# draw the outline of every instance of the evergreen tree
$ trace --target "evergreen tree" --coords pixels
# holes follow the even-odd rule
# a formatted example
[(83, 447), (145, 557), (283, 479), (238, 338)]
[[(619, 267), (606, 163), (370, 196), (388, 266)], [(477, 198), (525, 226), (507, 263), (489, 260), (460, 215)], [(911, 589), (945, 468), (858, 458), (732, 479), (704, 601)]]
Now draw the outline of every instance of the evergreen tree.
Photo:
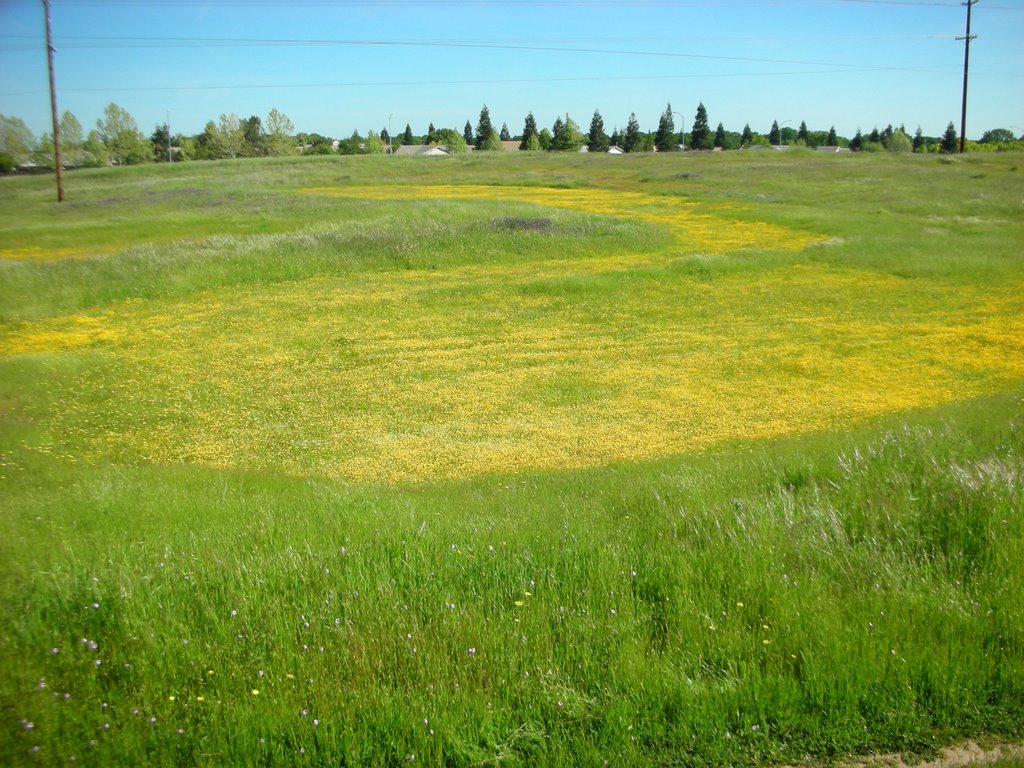
[(501, 141), (511, 141), (512, 139), (508, 129), (507, 124), (503, 122), (499, 137)]
[(690, 144), (693, 149), (710, 149), (713, 145), (713, 138), (710, 131), (707, 112), (702, 102), (698, 106), (692, 126)]
[(556, 136), (553, 135), (552, 149), (557, 151), (576, 152), (586, 143), (586, 139), (581, 132), (577, 124), (566, 114), (565, 121), (562, 125), (560, 133)]
[(832, 126), (829, 131), (827, 139), (827, 146), (833, 147), (838, 145), (838, 141), (836, 132), (834, 126)]
[(265, 137), (261, 118), (252, 114), (250, 117), (241, 121), (241, 127), (243, 135), (243, 144), (239, 153), (247, 157), (257, 157), (265, 155)]
[(542, 149), (540, 139), (538, 134), (534, 132), (526, 139), (521, 143), (520, 148), (521, 150), (530, 151), (537, 151)]
[(780, 146), (782, 141), (780, 128), (777, 121), (774, 119), (769, 133), (769, 144), (773, 146)]
[(807, 131), (807, 124), (802, 119), (800, 122), (800, 127), (797, 131), (797, 141), (803, 141), (806, 145), (808, 137)]
[(674, 123), (670, 102), (660, 117), (658, 127), (654, 139), (654, 146), (657, 151), (662, 152), (674, 151), (678, 148), (674, 131)]
[(471, 145), (475, 145), (475, 141), (472, 126), (469, 120), (467, 120), (464, 127), (463, 132), (463, 137), (466, 142), (467, 146)]
[(411, 145), (415, 143), (415, 139), (412, 133), (410, 125), (407, 123), (406, 127), (401, 140), (402, 145)]
[(749, 146), (753, 141), (753, 134), (748, 122), (744, 128), (741, 137), (741, 142), (743, 146)]
[(868, 137), (868, 141), (871, 143), (881, 143), (881, 135), (876, 126), (871, 132)]
[(525, 118), (522, 139), (520, 145), (520, 150), (530, 150), (539, 148), (539, 137), (537, 142), (537, 146), (531, 148), (531, 137), (538, 137), (536, 121), (531, 111)]
[[(166, 124), (157, 124), (150, 138), (150, 142), (152, 146), (153, 158), (158, 162), (167, 162), (169, 154), (170, 137), (168, 128)], [(52, 138), (51, 140), (51, 152), (52, 150)]]
[(555, 150), (559, 148), (559, 146), (563, 140), (563, 134), (565, 130), (565, 126), (560, 116), (558, 116), (553, 126), (551, 132), (551, 141), (548, 149)]
[(921, 152), (925, 144), (925, 141), (921, 127), (919, 126), (914, 136), (912, 143), (912, 148), (914, 152)]
[(952, 154), (957, 153), (959, 144), (958, 135), (953, 123), (950, 122), (942, 137), (940, 146), (943, 153)]
[(714, 147), (724, 149), (726, 140), (726, 133), (723, 124), (720, 122), (717, 126), (714, 139)]
[(616, 146), (621, 148), (622, 142), (622, 136), (616, 126), (609, 140), (611, 146)]
[(622, 138), (621, 147), (626, 152), (631, 152), (636, 149), (640, 138), (640, 128), (635, 113), (631, 113), (627, 125), (625, 132)]
[(858, 127), (854, 137), (850, 140), (849, 147), (851, 151), (860, 151), (863, 147), (863, 138), (862, 133), (860, 128)]
[(435, 143), (436, 135), (436, 130), (434, 125), (431, 121), (428, 126), (428, 130), (425, 139), (425, 144), (431, 144)]
[(598, 110), (595, 108), (587, 138), (587, 146), (589, 151), (594, 152), (607, 152), (609, 145), (609, 138), (605, 132), (604, 127), (603, 119)]
[(477, 150), (481, 148), (493, 129), (491, 122), (488, 108), (485, 103), (481, 110), (478, 123), (476, 130), (476, 144)]

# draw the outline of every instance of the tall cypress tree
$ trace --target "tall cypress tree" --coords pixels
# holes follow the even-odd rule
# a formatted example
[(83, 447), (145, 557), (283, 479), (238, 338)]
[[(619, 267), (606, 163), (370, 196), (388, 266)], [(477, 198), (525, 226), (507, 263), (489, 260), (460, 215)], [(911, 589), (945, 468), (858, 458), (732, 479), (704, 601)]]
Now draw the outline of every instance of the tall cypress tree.
[(402, 136), (402, 145), (411, 145), (415, 143), (415, 139), (412, 133), (411, 128), (408, 123)]
[(777, 120), (773, 120), (773, 122), (769, 134), (769, 143), (773, 146), (777, 146), (781, 145), (781, 132)]
[(463, 133), (463, 137), (468, 145), (474, 145), (474, 139), (472, 126), (469, 120), (467, 120), (464, 127)]
[(477, 149), (481, 148), (489, 135), (494, 130), (491, 122), (488, 108), (485, 103), (481, 110), (476, 131), (476, 145)]
[(603, 119), (598, 110), (595, 109), (587, 139), (587, 146), (589, 151), (594, 152), (607, 152), (609, 145), (609, 138), (605, 132), (604, 127)]
[(828, 134), (827, 141), (827, 146), (833, 147), (838, 145), (838, 140), (836, 132), (834, 126), (831, 126)]
[(691, 145), (693, 149), (710, 149), (713, 145), (713, 140), (709, 127), (707, 111), (702, 102), (700, 102), (696, 112), (691, 131)]
[(918, 152), (922, 151), (925, 141), (921, 127), (919, 126), (916, 131), (912, 143), (912, 148), (914, 152)]
[(512, 138), (510, 134), (506, 123), (503, 122), (499, 137), (500, 141), (510, 141)]
[(425, 143), (430, 144), (434, 143), (436, 130), (434, 124), (431, 122), (428, 127), (427, 134), (425, 138)]
[(807, 126), (805, 121), (801, 121), (798, 131), (798, 135), (797, 136), (798, 140), (803, 141), (805, 145), (809, 144), (809, 134)]
[(520, 146), (521, 151), (530, 149), (531, 139), (532, 136), (538, 136), (536, 121), (531, 110), (525, 118), (522, 139)]
[(674, 132), (674, 124), (670, 102), (660, 117), (658, 126), (654, 140), (655, 149), (660, 152), (676, 151), (676, 140)]
[(744, 128), (741, 137), (741, 142), (743, 146), (749, 146), (753, 141), (753, 134), (748, 122)]

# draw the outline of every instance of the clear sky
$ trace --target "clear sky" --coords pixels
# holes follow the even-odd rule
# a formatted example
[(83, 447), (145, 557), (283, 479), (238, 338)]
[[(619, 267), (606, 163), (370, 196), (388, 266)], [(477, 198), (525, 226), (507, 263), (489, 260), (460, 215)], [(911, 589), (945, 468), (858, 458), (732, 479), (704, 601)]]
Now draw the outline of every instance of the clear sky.
[[(495, 128), (506, 122), (513, 135), (520, 132), (529, 110), (543, 128), (567, 112), (586, 131), (595, 108), (600, 110), (609, 133), (635, 112), (643, 130), (653, 130), (668, 101), (690, 127), (698, 102), (704, 102), (711, 122), (739, 132), (745, 123), (766, 134), (773, 120), (796, 127), (803, 119), (813, 131), (835, 127), (841, 136), (904, 123), (911, 134), (920, 125), (927, 135), (940, 135), (950, 120), (959, 128), (964, 46), (953, 38), (965, 33), (966, 8), (955, 0), (774, 0), (617, 0), (59, 0), (51, 0), (59, 110), (71, 110), (88, 131), (112, 100), (129, 111), (147, 136), (170, 116), (172, 132), (197, 133), (222, 113), (265, 116), (274, 107), (290, 116), (297, 130), (338, 137), (392, 126), (396, 135), (409, 123), (418, 135), (429, 125), (461, 129), (468, 118), (475, 127), (482, 104), (488, 105)], [(1024, 0), (982, 0), (973, 6), (968, 137), (999, 126), (1024, 133)], [(50, 129), (42, 0), (0, 0), (0, 113), (21, 117), (36, 134)]]

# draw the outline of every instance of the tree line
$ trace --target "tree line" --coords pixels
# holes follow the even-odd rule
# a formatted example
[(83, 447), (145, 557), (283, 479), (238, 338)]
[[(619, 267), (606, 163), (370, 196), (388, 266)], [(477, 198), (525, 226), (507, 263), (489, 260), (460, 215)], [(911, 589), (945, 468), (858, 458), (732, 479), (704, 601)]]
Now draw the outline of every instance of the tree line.
[[(408, 123), (403, 133), (392, 138), (386, 128), (361, 135), (357, 130), (341, 141), (319, 134), (295, 133), (293, 121), (275, 108), (264, 118), (222, 113), (217, 121), (209, 120), (200, 134), (170, 136), (168, 125), (157, 125), (149, 137), (144, 136), (131, 114), (113, 102), (107, 105), (102, 116), (87, 134), (75, 115), (66, 110), (60, 121), (63, 162), (67, 167), (91, 167), (172, 161), (205, 160), (309, 154), (385, 154), (398, 145), (429, 144), (444, 145), (454, 153), (469, 151), (503, 151), (511, 141), (524, 151), (605, 152), (614, 147), (625, 153), (690, 150), (729, 150), (760, 146), (840, 147), (855, 151), (932, 152), (957, 153), (958, 137), (952, 121), (941, 136), (926, 136), (919, 127), (911, 138), (903, 125), (863, 133), (859, 128), (852, 139), (837, 135), (834, 126), (827, 131), (809, 129), (803, 120), (797, 128), (773, 122), (766, 133), (755, 132), (747, 123), (741, 131), (728, 131), (721, 122), (712, 130), (707, 109), (701, 101), (697, 107), (688, 131), (677, 130), (671, 103), (666, 106), (654, 131), (643, 131), (635, 113), (631, 113), (621, 130), (616, 126), (609, 135), (601, 112), (595, 109), (586, 133), (568, 114), (557, 116), (551, 127), (540, 128), (532, 112), (527, 113), (520, 133), (512, 135), (506, 123), (495, 129), (487, 105), (482, 106), (475, 128), (468, 119), (461, 132), (454, 128), (436, 128), (431, 122), (425, 134), (415, 135)], [(20, 118), (0, 115), (0, 172), (30, 165), (53, 168), (54, 138), (46, 132), (37, 139)], [(967, 142), (968, 151), (1024, 150), (1024, 139), (1001, 127), (985, 132), (979, 142)]]

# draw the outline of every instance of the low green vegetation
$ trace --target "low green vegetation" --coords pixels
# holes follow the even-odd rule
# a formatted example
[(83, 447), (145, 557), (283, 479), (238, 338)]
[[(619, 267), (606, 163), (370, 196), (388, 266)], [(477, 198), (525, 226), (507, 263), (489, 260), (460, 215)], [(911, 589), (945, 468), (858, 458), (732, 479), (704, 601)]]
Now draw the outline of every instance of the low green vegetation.
[[(963, 738), (1024, 739), (1024, 288), (1019, 156), (778, 155), (588, 157), (306, 158), (126, 168), (69, 173), (67, 205), (52, 203), (52, 178), (0, 179), (0, 621), (0, 761), (6, 764), (175, 765), (758, 765), (897, 751), (923, 755)], [(462, 197), (459, 185), (490, 190)]]

